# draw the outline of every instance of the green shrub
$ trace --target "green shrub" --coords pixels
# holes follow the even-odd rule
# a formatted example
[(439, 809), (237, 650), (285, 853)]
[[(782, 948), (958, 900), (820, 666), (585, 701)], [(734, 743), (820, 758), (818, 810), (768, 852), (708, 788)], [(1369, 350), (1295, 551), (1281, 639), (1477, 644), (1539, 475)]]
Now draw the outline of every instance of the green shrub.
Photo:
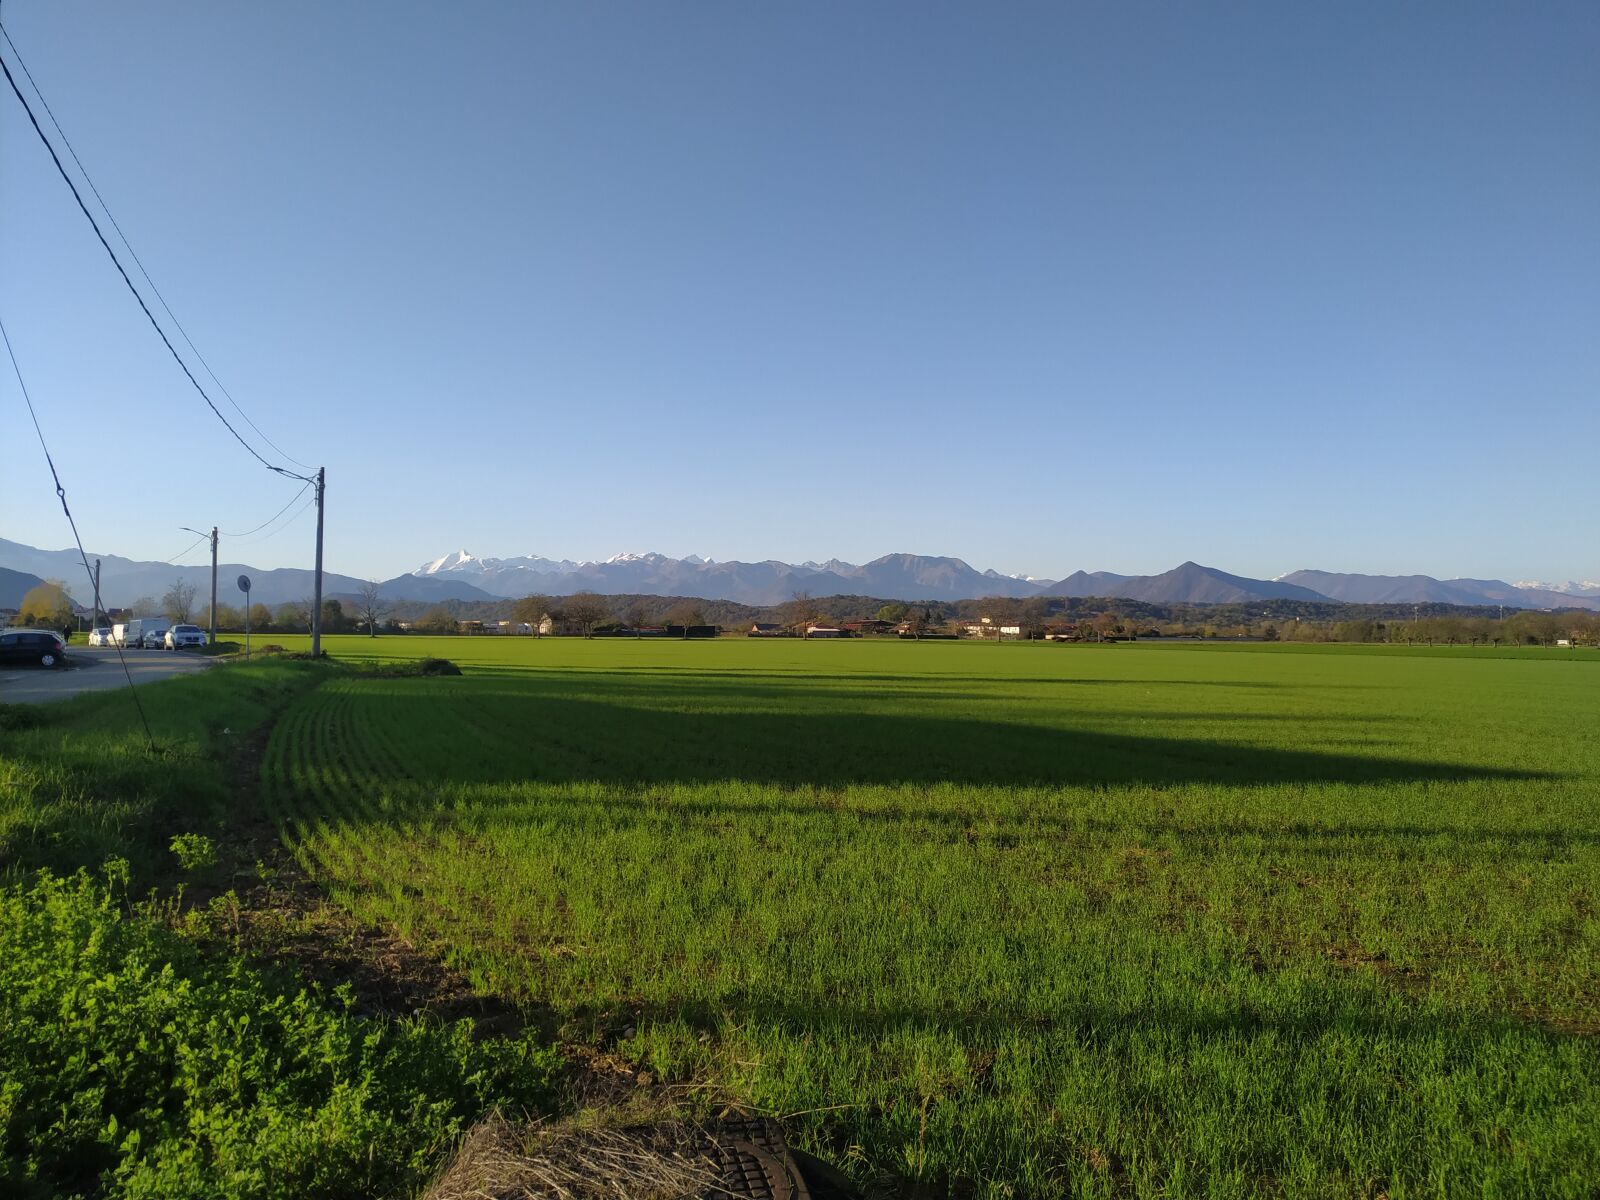
[(218, 859), (215, 845), (211, 839), (203, 834), (186, 833), (173, 836), (169, 845), (171, 850), (177, 858), (181, 869), (187, 872), (202, 870), (216, 865)]
[(334, 998), (274, 983), (239, 958), (210, 959), (141, 908), (124, 909), (107, 885), (81, 872), (67, 879), (42, 872), (32, 884), (0, 890), (0, 1194), (21, 1197), (294, 1197), (391, 1195), (418, 1186), (464, 1127), (493, 1107), (536, 1110), (549, 1105), (559, 1057), (525, 1039), (475, 1042), (468, 1023), (367, 1019), (353, 1014), (347, 992)]

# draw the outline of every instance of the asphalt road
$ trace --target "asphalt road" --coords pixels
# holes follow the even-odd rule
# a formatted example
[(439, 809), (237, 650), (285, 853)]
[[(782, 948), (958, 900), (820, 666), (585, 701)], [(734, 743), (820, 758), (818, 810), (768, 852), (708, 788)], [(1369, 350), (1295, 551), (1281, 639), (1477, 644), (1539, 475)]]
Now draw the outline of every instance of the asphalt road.
[[(69, 665), (65, 670), (48, 670), (35, 667), (0, 667), (0, 702), (12, 703), (39, 702), (61, 699), (85, 692), (126, 686), (127, 681), (114, 648), (91, 647), (69, 642), (67, 654)], [(124, 654), (134, 683), (140, 686), (205, 669), (216, 660), (184, 652), (125, 650)]]

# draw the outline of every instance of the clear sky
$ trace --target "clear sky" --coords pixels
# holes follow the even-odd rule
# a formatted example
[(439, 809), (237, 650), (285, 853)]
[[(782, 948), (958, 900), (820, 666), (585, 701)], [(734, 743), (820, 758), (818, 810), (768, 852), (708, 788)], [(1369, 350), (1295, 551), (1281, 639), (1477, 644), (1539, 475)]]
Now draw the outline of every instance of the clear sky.
[[(156, 284), (229, 390), (276, 444), (328, 473), (328, 568), (384, 578), (452, 550), (592, 559), (631, 549), (726, 558), (867, 559), (893, 550), (952, 555), (1009, 573), (1158, 572), (1190, 558), (1256, 577), (1302, 568), (1553, 579), (1600, 578), (1600, 5), (1579, 4), (694, 4), (104, 3), (3, 0), (0, 18)], [(180, 525), (249, 531), (291, 500), (296, 487), (258, 467), (203, 407), (140, 315), (7, 89), (0, 93), (0, 307), (91, 550), (161, 560), (190, 542)], [(53, 549), (71, 542), (7, 364), (0, 380), (0, 536)], [(311, 564), (310, 512), (273, 536), (225, 540), (223, 556), (264, 567)]]

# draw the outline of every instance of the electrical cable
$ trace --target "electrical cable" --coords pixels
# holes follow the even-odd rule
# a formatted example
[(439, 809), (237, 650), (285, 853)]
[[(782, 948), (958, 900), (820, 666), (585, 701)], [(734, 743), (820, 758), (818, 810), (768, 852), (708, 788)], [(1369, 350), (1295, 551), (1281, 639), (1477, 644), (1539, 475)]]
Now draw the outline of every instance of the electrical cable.
[(210, 535), (203, 535), (200, 539), (195, 542), (179, 553), (166, 560), (160, 560), (169, 565), (178, 565), (178, 560), (185, 557), (202, 544), (210, 540)]
[(7, 30), (0, 26), (0, 31), (46, 112), (52, 124), (116, 233), (166, 314), (211, 379), (246, 423), (270, 446), (287, 459), (308, 470), (315, 469), (285, 451), (260, 429), (233, 397), (196, 346), (170, 307), (109, 208), (58, 120)]
[(42, 128), (4, 58), (0, 56), (0, 68), (25, 111), (36, 133), (49, 153), (56, 167), (126, 285), (160, 338), (189, 381), (217, 418), (241, 445), (268, 470), (287, 477), (308, 481), (306, 477), (270, 462), (238, 432), (219, 409), (175, 348), (124, 268)]
[[(0, 319), (0, 339), (3, 339), (19, 385), (55, 484), (55, 489), (73, 534), (92, 591), (98, 603), (98, 595), (93, 572), (89, 566), (82, 539), (68, 505), (66, 494), (44, 436), (8, 335)], [(139, 714), (147, 739), (149, 749), (154, 753), (156, 745), (148, 720), (121, 646), (113, 643), (126, 677), (129, 690)]]
[(300, 491), (271, 518), (251, 530), (238, 533), (224, 532), (220, 535), (232, 538), (241, 537), (247, 537), (265, 528), (273, 523), (297, 501), (311, 485), (309, 481)]
[(257, 545), (276, 536), (290, 527), (315, 503), (316, 498), (314, 494), (286, 521), (276, 529), (259, 537), (239, 544), (242, 546)]

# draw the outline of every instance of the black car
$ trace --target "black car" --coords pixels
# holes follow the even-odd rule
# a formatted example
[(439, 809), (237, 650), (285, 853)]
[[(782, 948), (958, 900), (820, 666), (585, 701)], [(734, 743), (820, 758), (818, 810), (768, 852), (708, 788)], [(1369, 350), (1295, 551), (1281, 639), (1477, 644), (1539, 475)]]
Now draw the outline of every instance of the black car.
[(65, 645), (60, 635), (52, 631), (29, 629), (8, 629), (0, 632), (0, 665), (38, 665), (49, 668), (65, 667), (66, 662)]

